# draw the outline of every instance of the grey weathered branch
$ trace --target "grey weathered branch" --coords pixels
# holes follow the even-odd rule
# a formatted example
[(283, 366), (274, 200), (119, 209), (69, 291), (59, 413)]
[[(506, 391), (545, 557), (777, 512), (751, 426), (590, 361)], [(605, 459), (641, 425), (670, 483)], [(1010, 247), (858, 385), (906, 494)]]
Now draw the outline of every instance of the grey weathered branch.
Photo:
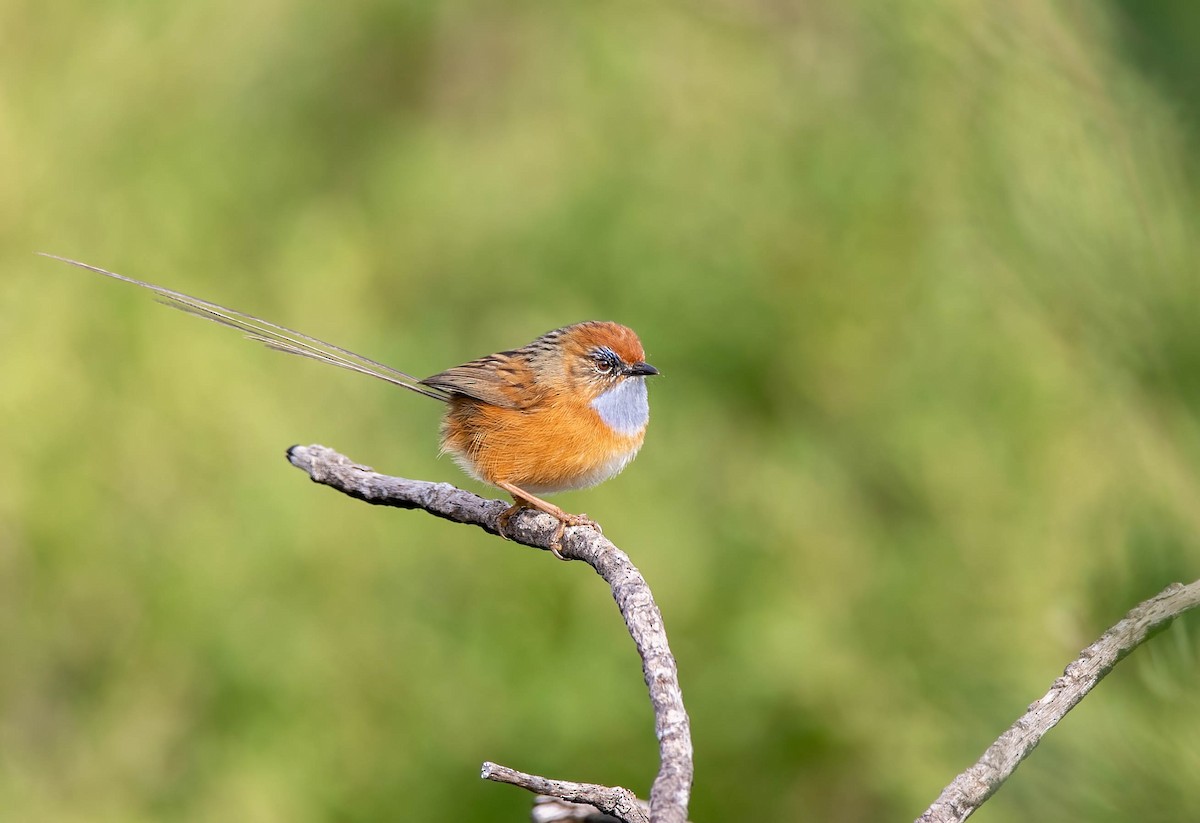
[(600, 810), (628, 823), (649, 823), (650, 818), (644, 803), (628, 790), (621, 787), (613, 787), (549, 779), (529, 774), (490, 762), (484, 762), (481, 772), (481, 778), (521, 787), (540, 795), (567, 801), (582, 816), (549, 818), (544, 814), (539, 814), (539, 809), (547, 808), (544, 802), (535, 807), (532, 817), (536, 820), (554, 819), (559, 820), (566, 819), (587, 820), (591, 814), (587, 807), (595, 807), (592, 811)]
[[(561, 554), (566, 558), (586, 561), (608, 583), (642, 661), (644, 677), (652, 703), (660, 753), (660, 767), (651, 789), (649, 820), (655, 823), (686, 823), (693, 772), (693, 754), (688, 717), (683, 704), (675, 661), (670, 651), (662, 617), (645, 580), (626, 554), (589, 526), (567, 528), (562, 539)], [(368, 503), (408, 509), (420, 509), (447, 520), (477, 526), (493, 534), (499, 534), (498, 518), (509, 506), (502, 501), (488, 500), (448, 484), (405, 479), (379, 474), (324, 446), (294, 446), (288, 450), (289, 462), (307, 472), (313, 480)], [(626, 799), (634, 796), (626, 790), (555, 781), (524, 775), (531, 780), (542, 781), (534, 791), (544, 794), (557, 794), (546, 787), (573, 791), (582, 785), (612, 793), (585, 801), (628, 823), (641, 823), (646, 820), (638, 805), (626, 806)], [(527, 510), (512, 517), (504, 535), (518, 543), (548, 550), (558, 522), (545, 513)], [(484, 777), (498, 773), (503, 767), (484, 763)], [(584, 795), (555, 795), (571, 801)], [(617, 804), (609, 807), (600, 804), (607, 798)], [(532, 787), (513, 779), (514, 784)]]
[(1072, 662), (1041, 699), (1030, 705), (1025, 714), (1020, 718), (990, 746), (976, 763), (956, 778), (918, 819), (918, 823), (947, 823), (965, 820), (994, 793), (1038, 744), (1043, 736), (1052, 728), (1126, 655), (1176, 617), (1200, 604), (1200, 580), (1184, 586), (1176, 582), (1156, 596), (1138, 605)]
[[(531, 815), (531, 823), (620, 823), (619, 819), (604, 813), (591, 804), (577, 803), (546, 795), (539, 795), (535, 800)], [(639, 799), (637, 803), (644, 813), (648, 814), (649, 804)]]

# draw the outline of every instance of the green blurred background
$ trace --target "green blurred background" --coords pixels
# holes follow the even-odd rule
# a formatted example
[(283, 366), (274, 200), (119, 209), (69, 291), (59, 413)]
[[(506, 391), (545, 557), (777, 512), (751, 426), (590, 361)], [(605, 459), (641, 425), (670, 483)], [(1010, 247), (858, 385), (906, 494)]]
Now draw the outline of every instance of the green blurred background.
[[(352, 375), (276, 355), (153, 303), (146, 294), (33, 255), (60, 253), (245, 309), (422, 375), (588, 317), (633, 325), (665, 376), (652, 384), (653, 423), (642, 455), (619, 480), (556, 501), (596, 517), (645, 572), (665, 613), (692, 719), (697, 757), (693, 820), (910, 821), (1108, 625), (1171, 581), (1200, 577), (1200, 239), (1197, 235), (1200, 15), (1194, 2), (899, 2), (506, 3), (232, 0), (184, 3), (5, 0), (0, 6), (0, 368), (0, 819), (7, 821), (520, 821), (531, 797), (477, 779), (484, 758), (548, 775), (648, 789), (658, 756), (637, 659), (605, 587), (589, 569), (415, 513), (371, 508), (314, 485), (283, 460), (289, 444), (321, 442), (386, 472), (476, 486), (436, 452), (437, 405)], [(1188, 618), (1132, 656), (1048, 738), (976, 820), (1194, 821), (1200, 818), (1200, 621)]]

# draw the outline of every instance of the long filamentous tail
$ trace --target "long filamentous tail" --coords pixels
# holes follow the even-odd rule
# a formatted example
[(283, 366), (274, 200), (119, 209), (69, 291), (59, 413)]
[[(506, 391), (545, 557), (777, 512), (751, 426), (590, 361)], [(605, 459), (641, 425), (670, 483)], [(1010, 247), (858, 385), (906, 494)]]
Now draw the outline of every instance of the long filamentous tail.
[(311, 359), (334, 366), (370, 376), (443, 402), (448, 401), (448, 394), (421, 383), (418, 378), (330, 343), (236, 310), (78, 261), (47, 253), (38, 254), (147, 289), (157, 294), (161, 303), (199, 317), (242, 332), (248, 339), (258, 342), (274, 350)]

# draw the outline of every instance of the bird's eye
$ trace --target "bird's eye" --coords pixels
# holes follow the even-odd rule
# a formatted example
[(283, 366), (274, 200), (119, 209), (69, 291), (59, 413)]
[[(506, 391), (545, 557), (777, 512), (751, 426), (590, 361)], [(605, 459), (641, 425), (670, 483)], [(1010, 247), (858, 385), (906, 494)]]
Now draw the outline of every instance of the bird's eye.
[(601, 374), (608, 374), (612, 372), (616, 365), (616, 358), (614, 354), (606, 350), (602, 349), (593, 353), (592, 358), (594, 368)]

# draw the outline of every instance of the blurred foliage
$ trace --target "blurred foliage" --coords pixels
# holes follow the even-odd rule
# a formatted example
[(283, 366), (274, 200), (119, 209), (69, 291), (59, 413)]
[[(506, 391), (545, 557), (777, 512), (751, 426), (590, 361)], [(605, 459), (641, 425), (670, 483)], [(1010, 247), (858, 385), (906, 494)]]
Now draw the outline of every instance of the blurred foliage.
[[(636, 658), (604, 588), (588, 570), (417, 514), (373, 509), (311, 485), (282, 459), (292, 442), (324, 442), (384, 471), (470, 484), (436, 450), (437, 406), (360, 378), (277, 356), (152, 304), (146, 295), (31, 254), (62, 253), (251, 311), (423, 375), (583, 318), (617, 319), (638, 329), (664, 377), (652, 385), (654, 420), (642, 457), (617, 481), (557, 500), (598, 518), (648, 575), (668, 621), (694, 726), (697, 761), (694, 820), (912, 820), (1091, 641), (1136, 602), (1200, 570), (1200, 315), (1196, 106), (1194, 3), (885, 2), (516, 3), (222, 0), (187, 3), (0, 3), (0, 439), (8, 467), (0, 492), (0, 819), (18, 821), (522, 821), (531, 798), (476, 778), (484, 758), (554, 776), (628, 785), (644, 795), (658, 760)], [(1029, 759), (978, 820), (1192, 821), (1200, 817), (1197, 619), (1184, 619), (1124, 663)]]

